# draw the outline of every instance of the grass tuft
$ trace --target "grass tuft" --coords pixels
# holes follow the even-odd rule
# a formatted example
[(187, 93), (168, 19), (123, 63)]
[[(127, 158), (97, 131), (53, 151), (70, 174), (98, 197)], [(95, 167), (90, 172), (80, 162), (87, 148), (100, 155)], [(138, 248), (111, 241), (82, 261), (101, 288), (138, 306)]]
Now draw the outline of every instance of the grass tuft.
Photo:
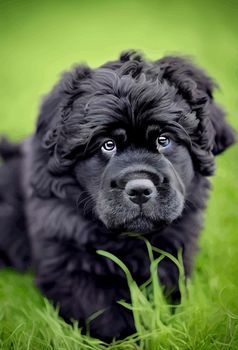
[[(170, 254), (152, 246), (146, 241), (147, 248), (151, 263), (150, 267), (151, 275), (149, 281), (141, 286), (137, 285), (126, 265), (114, 255), (108, 252), (99, 250), (98, 254), (110, 259), (123, 270), (127, 279), (131, 297), (131, 305), (122, 300), (117, 302), (133, 312), (137, 333), (121, 341), (113, 341), (110, 345), (82, 333), (75, 321), (72, 326), (65, 323), (58, 315), (58, 311), (39, 292), (34, 286), (31, 274), (22, 275), (10, 270), (0, 271), (0, 299), (1, 305), (0, 320), (0, 330), (1, 348), (21, 350), (32, 349), (56, 350), (65, 349), (71, 350), (76, 349), (101, 350), (106, 348), (112, 350), (138, 349), (142, 350), (175, 349), (211, 349), (218, 348), (237, 349), (238, 343), (238, 315), (230, 310), (223, 301), (223, 291), (217, 294), (213, 284), (210, 288), (204, 285), (203, 276), (196, 275), (194, 279), (185, 285), (183, 266), (181, 262), (181, 251), (177, 259)], [(180, 273), (179, 284), (182, 297), (180, 304), (175, 308), (168, 304), (163, 293), (163, 289), (159, 283), (157, 271), (158, 266), (164, 257), (171, 259), (178, 267)], [(153, 252), (158, 252), (162, 255), (155, 260)], [(91, 319), (97, 317), (96, 313)]]

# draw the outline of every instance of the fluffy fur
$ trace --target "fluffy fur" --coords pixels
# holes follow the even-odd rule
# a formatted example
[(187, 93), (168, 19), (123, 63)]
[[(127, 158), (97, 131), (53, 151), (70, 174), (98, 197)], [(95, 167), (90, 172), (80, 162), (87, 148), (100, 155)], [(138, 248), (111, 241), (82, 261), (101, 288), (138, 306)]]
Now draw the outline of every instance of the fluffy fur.
[[(128, 267), (139, 284), (145, 282), (149, 276), (149, 264), (147, 252), (144, 242), (125, 234), (129, 232), (140, 232), (154, 245), (177, 256), (178, 249), (182, 249), (186, 276), (190, 276), (209, 187), (208, 177), (214, 173), (214, 156), (222, 152), (235, 141), (233, 132), (224, 119), (224, 112), (213, 100), (214, 81), (187, 59), (176, 57), (166, 57), (157, 61), (149, 61), (134, 52), (126, 52), (116, 61), (108, 63), (94, 70), (82, 64), (65, 74), (42, 103), (35, 133), (19, 145), (12, 145), (5, 141), (1, 143), (0, 152), (4, 161), (0, 169), (0, 265), (25, 270), (30, 266), (34, 267), (37, 284), (44, 294), (55, 303), (60, 305), (60, 313), (66, 320), (77, 319), (82, 327), (88, 317), (100, 309), (105, 311), (90, 324), (91, 334), (102, 339), (121, 338), (135, 331), (131, 313), (116, 302), (121, 299), (129, 301), (130, 297), (124, 274), (114, 263), (96, 253), (97, 249), (104, 249), (118, 256)], [(176, 299), (179, 294), (177, 285), (178, 273), (176, 266), (167, 258), (159, 264), (158, 273), (167, 294)], [(109, 151), (104, 144), (111, 139), (116, 146)], [(160, 144), (160, 136), (166, 137), (167, 144)]]

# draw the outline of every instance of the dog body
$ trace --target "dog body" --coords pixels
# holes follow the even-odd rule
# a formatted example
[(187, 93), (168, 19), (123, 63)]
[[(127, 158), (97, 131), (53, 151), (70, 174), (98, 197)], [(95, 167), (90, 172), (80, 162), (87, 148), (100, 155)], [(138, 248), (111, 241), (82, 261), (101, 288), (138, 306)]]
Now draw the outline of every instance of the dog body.
[[(0, 148), (5, 162), (0, 169), (0, 259), (3, 266), (9, 265), (24, 270), (30, 265), (34, 267), (37, 284), (46, 296), (60, 306), (60, 313), (66, 320), (75, 319), (83, 326), (88, 318), (101, 309), (101, 314), (90, 323), (90, 331), (93, 336), (105, 339), (125, 337), (135, 330), (131, 313), (116, 302), (121, 299), (129, 301), (130, 297), (125, 275), (121, 269), (111, 261), (97, 254), (99, 248), (113, 253), (127, 265), (138, 285), (149, 279), (149, 258), (144, 241), (128, 234), (133, 232), (143, 234), (151, 244), (176, 256), (182, 250), (186, 277), (191, 274), (193, 259), (197, 246), (197, 238), (202, 226), (202, 214), (206, 204), (209, 186), (208, 176), (214, 173), (214, 157), (234, 142), (233, 132), (225, 122), (223, 110), (214, 103), (212, 93), (215, 86), (212, 80), (202, 71), (183, 58), (169, 57), (153, 62), (147, 61), (135, 53), (123, 53), (118, 61), (110, 62), (94, 70), (84, 66), (78, 66), (71, 72), (66, 74), (43, 101), (35, 133), (16, 148), (6, 144)], [(175, 298), (179, 297), (178, 284), (178, 270), (171, 260), (165, 258), (159, 265), (158, 272), (161, 283), (165, 286), (165, 292)]]

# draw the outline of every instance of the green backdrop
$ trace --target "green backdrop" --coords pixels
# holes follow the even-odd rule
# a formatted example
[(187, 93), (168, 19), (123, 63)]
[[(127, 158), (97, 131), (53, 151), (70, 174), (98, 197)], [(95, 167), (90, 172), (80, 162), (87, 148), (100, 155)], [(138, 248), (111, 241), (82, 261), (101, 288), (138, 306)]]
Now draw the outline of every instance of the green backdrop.
[[(48, 92), (63, 70), (69, 69), (76, 62), (86, 62), (94, 68), (108, 60), (115, 59), (122, 50), (133, 48), (142, 50), (148, 58), (157, 59), (168, 53), (180, 53), (193, 56), (195, 61), (209, 72), (219, 83), (221, 90), (216, 92), (216, 97), (228, 112), (228, 118), (234, 128), (238, 129), (238, 6), (237, 0), (217, 1), (177, 1), (173, 0), (161, 1), (69, 1), (6, 1), (0, 0), (0, 133), (8, 134), (11, 139), (18, 140), (33, 131), (41, 96)], [(196, 273), (204, 276), (204, 289), (206, 293), (206, 285), (216, 290), (221, 302), (216, 304), (217, 310), (225, 306), (230, 313), (238, 318), (238, 187), (238, 147), (234, 146), (218, 159), (218, 169), (216, 177), (212, 180), (214, 189), (212, 193), (206, 217), (205, 229), (200, 242), (201, 249), (196, 262)]]

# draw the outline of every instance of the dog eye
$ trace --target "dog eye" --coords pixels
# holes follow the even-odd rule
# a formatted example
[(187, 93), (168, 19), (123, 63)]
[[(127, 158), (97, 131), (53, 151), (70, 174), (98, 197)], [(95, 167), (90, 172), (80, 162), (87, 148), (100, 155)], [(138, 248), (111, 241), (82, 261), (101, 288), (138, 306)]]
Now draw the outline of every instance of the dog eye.
[(111, 140), (109, 140), (107, 141), (103, 144), (101, 149), (102, 149), (103, 152), (112, 153), (110, 152), (115, 152), (116, 150), (116, 145), (115, 141)]
[(156, 142), (157, 146), (166, 147), (170, 144), (170, 139), (166, 136), (159, 136), (156, 140)]

